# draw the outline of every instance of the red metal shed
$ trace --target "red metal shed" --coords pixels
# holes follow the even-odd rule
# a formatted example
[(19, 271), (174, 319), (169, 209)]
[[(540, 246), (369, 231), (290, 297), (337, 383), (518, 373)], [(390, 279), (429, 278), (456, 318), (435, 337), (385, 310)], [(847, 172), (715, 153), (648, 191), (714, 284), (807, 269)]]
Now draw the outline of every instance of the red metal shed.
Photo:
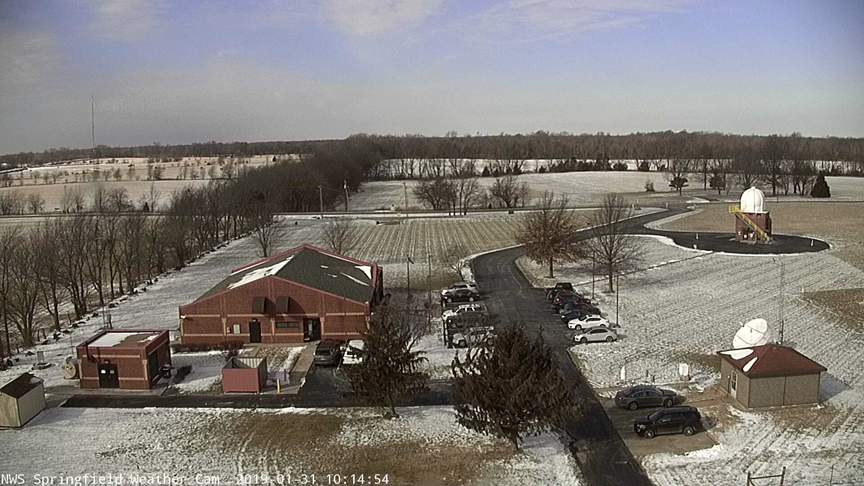
[(264, 388), (267, 378), (267, 369), (266, 358), (240, 357), (234, 357), (226, 363), (222, 370), (222, 387), (224, 393), (233, 392), (251, 392), (258, 393)]

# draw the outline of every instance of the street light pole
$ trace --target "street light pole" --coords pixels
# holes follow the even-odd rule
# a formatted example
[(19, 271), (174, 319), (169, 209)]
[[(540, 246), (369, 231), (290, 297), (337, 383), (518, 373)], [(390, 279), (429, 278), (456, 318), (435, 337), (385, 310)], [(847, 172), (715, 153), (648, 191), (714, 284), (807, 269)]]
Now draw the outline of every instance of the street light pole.
[(592, 250), (592, 286), (591, 293), (592, 301), (594, 300), (595, 296), (595, 272), (596, 252)]
[(619, 305), (620, 283), (620, 274), (617, 274), (616, 277), (616, 325), (620, 327), (620, 320)]

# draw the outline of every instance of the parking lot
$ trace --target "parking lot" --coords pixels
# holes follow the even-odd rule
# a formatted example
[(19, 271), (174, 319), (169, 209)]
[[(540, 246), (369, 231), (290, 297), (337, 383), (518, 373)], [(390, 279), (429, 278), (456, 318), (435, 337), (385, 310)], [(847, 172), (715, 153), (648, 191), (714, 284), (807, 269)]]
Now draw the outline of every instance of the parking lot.
[(650, 439), (646, 439), (637, 435), (633, 428), (634, 420), (648, 415), (658, 409), (641, 409), (634, 411), (616, 406), (614, 399), (602, 398), (600, 400), (615, 428), (633, 455), (639, 457), (650, 454), (665, 453), (682, 454), (698, 450), (711, 448), (716, 444), (703, 429), (691, 436), (686, 436), (682, 434), (668, 435), (660, 435)]

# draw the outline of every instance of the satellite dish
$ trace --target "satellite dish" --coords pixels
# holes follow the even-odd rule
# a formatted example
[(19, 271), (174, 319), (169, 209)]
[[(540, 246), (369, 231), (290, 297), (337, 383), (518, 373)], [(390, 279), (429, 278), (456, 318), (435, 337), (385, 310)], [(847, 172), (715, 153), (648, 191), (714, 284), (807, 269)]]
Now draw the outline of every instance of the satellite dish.
[(768, 324), (765, 319), (758, 318), (750, 321), (743, 325), (736, 334), (733, 340), (733, 348), (737, 349), (763, 345), (768, 343), (770, 336), (770, 332)]
[(68, 355), (61, 366), (62, 373), (65, 379), (73, 379), (77, 378), (78, 372), (77, 361), (78, 360)]

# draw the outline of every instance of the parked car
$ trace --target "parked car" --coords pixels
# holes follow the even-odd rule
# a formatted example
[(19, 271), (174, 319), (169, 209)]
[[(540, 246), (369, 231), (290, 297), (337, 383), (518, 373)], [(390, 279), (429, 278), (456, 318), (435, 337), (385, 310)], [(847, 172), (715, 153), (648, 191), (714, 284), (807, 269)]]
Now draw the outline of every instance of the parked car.
[(352, 365), (361, 364), (365, 359), (365, 341), (361, 340), (351, 340), (348, 342), (346, 351), (343, 357), (342, 365)]
[(615, 397), (615, 402), (617, 406), (634, 410), (644, 407), (658, 407), (662, 406), (668, 408), (679, 402), (680, 398), (676, 392), (672, 390), (664, 389), (651, 385), (642, 385), (632, 387), (619, 391)]
[(545, 289), (547, 300), (551, 300), (555, 295), (558, 292), (565, 290), (570, 291), (574, 290), (572, 283), (568, 282), (557, 282), (554, 287), (547, 288)]
[(451, 309), (447, 309), (442, 312), (442, 318), (446, 318), (453, 315), (471, 313), (485, 313), (486, 309), (483, 304), (475, 303), (471, 303), (467, 304), (462, 304), (456, 307)]
[(639, 435), (645, 438), (652, 438), (658, 435), (683, 433), (689, 437), (702, 428), (701, 419), (701, 415), (695, 407), (689, 406), (680, 406), (678, 407), (672, 407), (659, 410), (643, 418), (637, 418), (634, 422), (634, 431)]
[(581, 318), (568, 321), (568, 328), (580, 331), (586, 328), (597, 327), (612, 328), (608, 320), (598, 315), (588, 315)]
[(465, 328), (475, 326), (485, 326), (488, 322), (488, 315), (485, 313), (462, 313), (458, 314), (452, 315), (444, 319), (447, 328)]
[(552, 306), (556, 311), (562, 307), (567, 303), (575, 299), (581, 295), (575, 293), (571, 291), (560, 291), (555, 297), (552, 301)]
[(461, 281), (463, 282), (457, 282), (453, 284), (447, 288), (442, 290), (441, 293), (442, 299), (448, 294), (453, 291), (463, 289), (469, 289), (479, 294), (479, 290), (476, 284), (477, 283)]
[(573, 310), (581, 309), (585, 310), (590, 311), (596, 314), (600, 314), (600, 310), (594, 303), (574, 300), (571, 300), (561, 307), (559, 313), (564, 314)]
[(342, 347), (344, 343), (341, 341), (326, 339), (319, 342), (315, 351), (314, 359), (313, 360), (314, 364), (322, 366), (334, 366), (338, 364), (342, 354)]
[(461, 347), (475, 346), (481, 344), (485, 344), (490, 346), (494, 345), (495, 340), (495, 336), (493, 333), (494, 328), (490, 326), (486, 326), (482, 327), (474, 327), (452, 334), (451, 339), (452, 346)]
[(574, 338), (574, 342), (581, 344), (585, 344), (591, 342), (611, 342), (619, 340), (616, 332), (604, 327), (594, 327), (592, 328), (587, 328), (577, 332)]
[(566, 323), (571, 320), (580, 318), (585, 316), (594, 315), (600, 315), (599, 309), (588, 310), (582, 309), (577, 309), (566, 312), (568, 313), (561, 315), (562, 322)]
[(447, 303), (458, 302), (473, 302), (480, 299), (479, 293), (468, 288), (449, 290), (447, 294), (442, 294), (442, 301)]

